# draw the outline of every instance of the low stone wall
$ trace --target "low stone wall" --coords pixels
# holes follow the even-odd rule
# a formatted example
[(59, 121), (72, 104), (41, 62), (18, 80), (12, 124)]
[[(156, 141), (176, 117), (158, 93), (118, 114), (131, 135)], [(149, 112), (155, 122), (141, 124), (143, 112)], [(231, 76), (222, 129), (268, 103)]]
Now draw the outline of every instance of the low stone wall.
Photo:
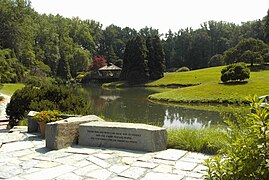
[(46, 124), (46, 133), (45, 131), (46, 137), (46, 147), (50, 149), (60, 149), (68, 147), (72, 145), (73, 144), (77, 144), (78, 142), (79, 129), (79, 125), (85, 123), (94, 122), (98, 121), (99, 122), (103, 122), (104, 120), (94, 115), (88, 115), (90, 116), (72, 117), (51, 123)]
[(126, 123), (108, 122), (93, 122), (89, 123), (81, 124), (79, 128), (79, 145), (89, 146), (106, 147), (111, 147), (129, 149), (134, 150), (149, 151), (151, 152), (165, 150), (167, 141), (167, 133), (165, 129), (159, 127), (143, 124)]

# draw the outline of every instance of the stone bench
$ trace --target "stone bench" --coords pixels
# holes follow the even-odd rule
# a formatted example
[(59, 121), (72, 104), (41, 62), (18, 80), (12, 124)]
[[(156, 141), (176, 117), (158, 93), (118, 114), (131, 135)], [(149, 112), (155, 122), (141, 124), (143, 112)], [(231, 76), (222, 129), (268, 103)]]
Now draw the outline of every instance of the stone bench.
[(166, 150), (167, 134), (166, 129), (158, 127), (144, 124), (125, 123), (109, 122), (92, 122), (90, 123), (80, 124), (79, 129), (79, 145), (87, 146), (106, 147), (122, 148), (127, 149), (153, 152), (157, 151)]
[(70, 146), (73, 144), (77, 144), (78, 142), (79, 129), (79, 125), (85, 123), (94, 122), (98, 121), (99, 122), (103, 122), (104, 120), (94, 115), (87, 115), (89, 116), (72, 117), (58, 121), (46, 124), (46, 133), (45, 131), (46, 137), (46, 147), (50, 149), (56, 149), (54, 150), (65, 148)]

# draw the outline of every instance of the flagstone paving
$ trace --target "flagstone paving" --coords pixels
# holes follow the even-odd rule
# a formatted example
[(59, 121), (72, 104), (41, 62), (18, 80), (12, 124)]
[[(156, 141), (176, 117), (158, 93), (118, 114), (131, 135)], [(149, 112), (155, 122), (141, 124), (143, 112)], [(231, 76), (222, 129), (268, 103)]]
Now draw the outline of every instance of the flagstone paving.
[(203, 179), (206, 172), (207, 167), (202, 164), (205, 159), (210, 158), (207, 155), (180, 150), (172, 149), (168, 149), (163, 151), (150, 153), (145, 152), (108, 148), (102, 148), (88, 147), (75, 145), (66, 149), (56, 150), (50, 150), (45, 147), (45, 140), (40, 138), (38, 134), (31, 134), (27, 133), (26, 128), (16, 127), (9, 131), (4, 129), (0, 129), (0, 179), (11, 179), (15, 180), (34, 179), (32, 180), (41, 179), (70, 180), (90, 179), (107, 180), (105, 179), (118, 180), (134, 179), (145, 180), (160, 180)]

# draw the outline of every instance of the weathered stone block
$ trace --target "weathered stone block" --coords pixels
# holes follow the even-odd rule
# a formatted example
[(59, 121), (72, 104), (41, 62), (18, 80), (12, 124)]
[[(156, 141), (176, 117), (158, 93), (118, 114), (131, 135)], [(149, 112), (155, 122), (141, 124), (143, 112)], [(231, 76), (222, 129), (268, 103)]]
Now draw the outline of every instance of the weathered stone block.
[(30, 111), (28, 114), (28, 132), (31, 133), (38, 132), (39, 130), (39, 126), (36, 120), (33, 120), (33, 117), (39, 112), (34, 111)]
[(144, 124), (125, 123), (109, 122), (93, 122), (91, 123), (81, 124), (79, 128), (79, 144), (87, 146), (108, 147), (122, 148), (126, 149), (146, 151), (154, 152), (155, 151), (166, 150), (167, 134), (166, 129), (158, 127)]
[(46, 133), (45, 131), (46, 137), (46, 147), (50, 149), (60, 149), (65, 148), (78, 143), (79, 127), (80, 124), (85, 123), (94, 122), (98, 121), (103, 122), (104, 120), (94, 115), (88, 115), (90, 116), (72, 117), (51, 123), (46, 124)]

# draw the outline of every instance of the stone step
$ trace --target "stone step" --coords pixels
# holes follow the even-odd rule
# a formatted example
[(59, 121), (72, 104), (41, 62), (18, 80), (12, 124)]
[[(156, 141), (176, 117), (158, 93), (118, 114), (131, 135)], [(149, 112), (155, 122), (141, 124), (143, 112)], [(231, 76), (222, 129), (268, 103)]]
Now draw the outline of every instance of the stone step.
[(5, 117), (0, 117), (0, 125), (7, 125), (9, 121), (10, 120)]
[(0, 116), (0, 122), (8, 122), (10, 120), (4, 116)]

